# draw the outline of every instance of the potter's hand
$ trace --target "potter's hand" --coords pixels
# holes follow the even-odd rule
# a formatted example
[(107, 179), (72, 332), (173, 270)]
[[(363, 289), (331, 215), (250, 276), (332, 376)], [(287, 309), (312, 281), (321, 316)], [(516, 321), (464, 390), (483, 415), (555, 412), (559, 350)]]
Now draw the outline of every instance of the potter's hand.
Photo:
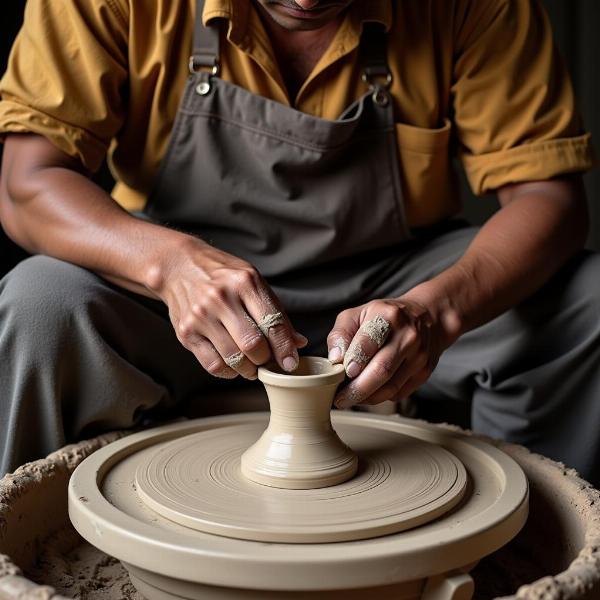
[(191, 236), (169, 259), (167, 268), (162, 271), (160, 281), (153, 288), (168, 306), (170, 317), (180, 342), (195, 355), (204, 368), (212, 375), (223, 378), (234, 378), (239, 374), (249, 379), (255, 379), (258, 366), (274, 358), (285, 371), (293, 371), (298, 365), (298, 348), (306, 345), (306, 339), (295, 331), (274, 293), (255, 268), (247, 262), (213, 247)]
[(357, 404), (377, 404), (386, 400), (403, 398), (408, 396), (428, 379), (435, 366), (443, 349), (438, 329), (427, 308), (415, 302), (401, 298), (374, 300), (358, 307), (346, 310), (340, 313), (328, 338), (329, 358), (334, 363), (343, 362), (348, 376), (352, 381), (339, 389), (334, 402), (338, 408), (348, 408)]

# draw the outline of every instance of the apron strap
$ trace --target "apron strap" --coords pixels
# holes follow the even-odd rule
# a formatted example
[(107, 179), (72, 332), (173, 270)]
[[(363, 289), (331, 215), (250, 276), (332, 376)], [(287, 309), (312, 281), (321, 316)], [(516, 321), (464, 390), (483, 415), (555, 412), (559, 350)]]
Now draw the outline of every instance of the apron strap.
[(372, 88), (378, 87), (389, 88), (392, 82), (392, 75), (387, 62), (387, 42), (385, 28), (379, 23), (368, 22), (364, 24), (360, 47), (363, 70), (362, 79)]
[(206, 27), (203, 22), (202, 18), (205, 0), (197, 0), (194, 32), (193, 39), (193, 50), (189, 60), (189, 70), (193, 73), (208, 69), (212, 75), (218, 75), (220, 66), (219, 61), (220, 51), (219, 28), (214, 26)]
[[(361, 39), (361, 53), (363, 65), (364, 65), (362, 79), (372, 87), (380, 87), (389, 88), (392, 82), (392, 75), (387, 63), (387, 48), (385, 31), (381, 24), (375, 23), (364, 23)], [(196, 13), (193, 40), (193, 51), (189, 61), (189, 71), (194, 73), (208, 69), (212, 75), (218, 75), (220, 68), (219, 58), (220, 50), (219, 28), (212, 26), (208, 27), (204, 25), (202, 18), (205, 0), (196, 0)]]

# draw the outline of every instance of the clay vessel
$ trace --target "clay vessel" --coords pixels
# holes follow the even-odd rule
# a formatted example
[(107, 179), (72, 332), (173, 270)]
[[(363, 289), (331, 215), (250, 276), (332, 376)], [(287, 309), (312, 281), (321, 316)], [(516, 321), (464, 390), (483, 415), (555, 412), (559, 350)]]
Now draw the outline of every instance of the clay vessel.
[(258, 379), (264, 384), (268, 397), (271, 411), (269, 425), (258, 441), (241, 456), (241, 467), (243, 475), (254, 482), (273, 487), (292, 489), (311, 489), (332, 486), (343, 482), (353, 477), (357, 472), (358, 458), (340, 439), (331, 424), (330, 412), (336, 389), (345, 377), (343, 365), (332, 365), (327, 359), (319, 357), (301, 357), (298, 368), (292, 373), (285, 373), (274, 364), (258, 368)]

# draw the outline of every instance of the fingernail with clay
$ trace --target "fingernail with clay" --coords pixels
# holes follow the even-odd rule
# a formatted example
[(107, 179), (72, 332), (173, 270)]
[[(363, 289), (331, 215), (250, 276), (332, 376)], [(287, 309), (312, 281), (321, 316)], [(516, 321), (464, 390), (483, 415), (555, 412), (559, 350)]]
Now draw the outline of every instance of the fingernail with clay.
[(346, 368), (346, 372), (348, 376), (348, 377), (353, 378), (357, 377), (360, 373), (361, 372), (361, 368), (359, 364), (355, 361), (351, 361)]
[(328, 356), (328, 360), (333, 363), (341, 362), (342, 358), (342, 353), (340, 348), (336, 346), (332, 348), (329, 352)]
[(283, 365), (284, 369), (288, 372), (292, 372), (293, 371), (297, 368), (298, 364), (298, 360), (292, 356), (288, 356), (283, 359)]

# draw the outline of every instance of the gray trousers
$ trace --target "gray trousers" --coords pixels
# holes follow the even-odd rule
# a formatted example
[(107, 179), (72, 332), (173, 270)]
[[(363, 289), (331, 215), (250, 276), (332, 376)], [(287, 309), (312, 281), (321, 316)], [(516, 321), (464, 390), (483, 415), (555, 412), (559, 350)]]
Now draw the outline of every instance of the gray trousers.
[[(200, 405), (208, 387), (228, 385), (209, 376), (176, 338), (163, 304), (120, 290), (85, 269), (48, 257), (36, 256), (23, 261), (0, 281), (0, 476), (25, 462), (44, 455), (69, 442), (110, 429), (131, 427), (145, 417), (173, 415), (191, 402)], [(600, 484), (600, 253), (581, 252), (532, 298), (485, 325), (464, 335), (443, 354), (433, 376), (415, 395), (425, 414), (434, 418), (438, 409), (446, 419), (469, 412), (471, 428), (481, 433), (519, 443), (578, 469), (590, 482)], [(366, 290), (364, 300), (396, 296), (448, 267), (460, 257), (477, 230), (469, 227), (443, 232), (403, 247), (390, 269)], [(289, 314), (296, 327), (311, 340), (305, 353), (325, 354), (326, 338), (338, 311)]]

